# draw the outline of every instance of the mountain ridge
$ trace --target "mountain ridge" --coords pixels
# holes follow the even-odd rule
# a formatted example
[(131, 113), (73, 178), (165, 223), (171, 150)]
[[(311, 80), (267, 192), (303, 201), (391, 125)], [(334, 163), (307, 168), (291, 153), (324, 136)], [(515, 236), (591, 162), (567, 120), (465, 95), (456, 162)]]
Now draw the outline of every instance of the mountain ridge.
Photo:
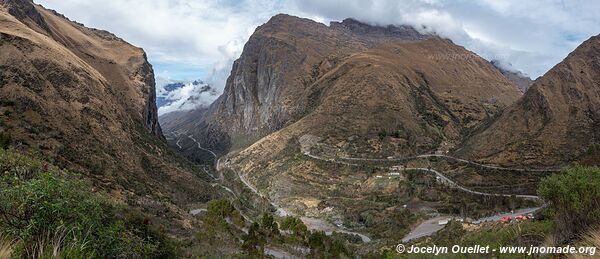
[[(254, 140), (280, 129), (301, 118), (312, 109), (319, 90), (311, 86), (322, 76), (349, 57), (355, 54), (389, 42), (416, 42), (439, 37), (420, 33), (408, 26), (397, 26), (378, 27), (364, 24), (348, 18), (342, 22), (333, 22), (328, 26), (306, 19), (280, 14), (273, 17), (266, 23), (258, 27), (245, 46), (241, 57), (235, 62), (223, 93), (209, 108), (215, 112), (205, 113), (207, 117), (197, 118), (195, 125), (199, 125), (200, 130), (184, 126), (167, 128), (167, 131), (184, 131), (190, 134), (196, 134), (196, 139), (207, 141), (201, 144), (222, 154), (231, 147), (235, 148), (246, 145), (236, 143), (238, 139), (250, 139)], [(511, 84), (498, 77), (498, 72), (494, 80), (503, 84)], [(424, 57), (432, 60), (447, 55), (439, 52), (438, 57), (432, 56)], [(486, 68), (489, 73), (497, 73), (490, 68)], [(366, 28), (373, 28), (370, 33), (365, 32)], [(465, 59), (476, 56), (468, 54)]]
[(24, 152), (30, 150), (40, 153), (49, 161), (64, 168), (82, 173), (98, 187), (109, 192), (114, 199), (142, 209), (176, 235), (192, 230), (188, 208), (191, 204), (203, 203), (218, 195), (205, 180), (194, 173), (198, 168), (168, 149), (159, 123), (155, 100), (156, 96), (153, 70), (144, 51), (104, 31), (86, 28), (30, 1), (2, 0), (0, 4), (0, 52), (0, 133), (9, 136), (11, 147)]
[[(465, 142), (465, 147), (457, 152), (472, 158), (503, 164), (526, 164), (546, 166), (553, 165), (561, 165), (576, 160), (585, 152), (589, 145), (600, 141), (596, 128), (600, 125), (600, 90), (597, 82), (600, 82), (600, 67), (599, 63), (600, 43), (600, 36), (593, 36), (581, 44), (562, 61), (536, 80), (532, 86), (518, 102), (507, 108), (497, 120), (481, 129)], [(485, 143), (496, 143), (489, 146)]]

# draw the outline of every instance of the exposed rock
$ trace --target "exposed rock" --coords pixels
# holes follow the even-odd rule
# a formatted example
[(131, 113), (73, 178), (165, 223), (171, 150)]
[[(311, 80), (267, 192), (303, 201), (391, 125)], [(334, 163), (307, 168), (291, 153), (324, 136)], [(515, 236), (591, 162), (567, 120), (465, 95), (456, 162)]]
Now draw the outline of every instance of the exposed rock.
[(600, 142), (600, 86), (600, 36), (594, 36), (586, 41), (571, 53), (561, 62), (536, 81), (520, 100), (510, 107), (494, 122), (482, 128), (471, 138), (466, 142), (464, 147), (459, 153), (475, 158), (503, 164), (525, 164), (549, 166), (554, 165), (561, 165), (574, 160), (584, 153), (591, 144)]
[[(393, 26), (381, 27), (364, 24), (352, 19), (332, 23), (328, 26), (309, 20), (281, 14), (273, 17), (265, 24), (257, 28), (245, 46), (242, 55), (234, 64), (223, 94), (202, 116), (187, 120), (190, 124), (168, 124), (167, 131), (185, 132), (197, 136), (203, 146), (225, 153), (228, 149), (247, 146), (262, 137), (286, 127), (319, 109), (318, 114), (323, 114), (323, 102), (330, 99), (337, 104), (333, 111), (345, 112), (369, 102), (373, 102), (371, 109), (361, 109), (360, 114), (371, 116), (365, 123), (375, 121), (379, 113), (384, 114), (383, 122), (370, 124), (368, 131), (405, 129), (411, 132), (406, 136), (407, 142), (427, 148), (442, 138), (432, 127), (421, 128), (418, 121), (422, 121), (447, 133), (447, 137), (454, 140), (460, 139), (463, 132), (517, 99), (521, 94), (488, 63), (474, 54), (456, 46), (449, 41), (432, 35), (425, 35), (408, 26)], [(458, 63), (468, 65), (459, 73)], [(317, 123), (337, 123), (328, 119)], [(488, 104), (489, 99), (500, 100), (493, 104)], [(351, 78), (342, 84), (339, 78)], [(407, 121), (399, 122), (407, 116), (412, 118)], [(444, 64), (433, 69), (429, 67), (437, 64)], [(201, 114), (190, 112), (189, 116), (197, 116)], [(343, 85), (345, 89), (339, 89), (334, 85)], [(208, 128), (218, 136), (207, 133)], [(397, 115), (395, 122), (389, 120)], [(346, 122), (355, 122), (355, 117)], [(229, 141), (214, 141), (218, 138)], [(434, 51), (435, 47), (445, 51)], [(340, 118), (354, 115), (344, 114)], [(458, 80), (449, 77), (459, 76)], [(199, 128), (194, 125), (206, 125)]]

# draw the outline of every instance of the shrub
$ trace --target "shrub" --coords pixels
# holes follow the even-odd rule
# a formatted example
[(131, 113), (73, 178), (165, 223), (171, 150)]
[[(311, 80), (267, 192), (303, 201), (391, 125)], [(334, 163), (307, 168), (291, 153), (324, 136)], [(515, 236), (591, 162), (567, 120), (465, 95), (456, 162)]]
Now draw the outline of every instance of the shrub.
[(334, 239), (327, 235), (322, 231), (312, 231), (308, 238), (307, 244), (310, 249), (309, 258), (351, 258), (351, 254), (346, 246), (344, 241), (338, 239)]
[(49, 254), (59, 250), (62, 258), (87, 258), (91, 257), (110, 258), (150, 257), (155, 258), (170, 258), (178, 255), (174, 243), (154, 227), (139, 213), (134, 217), (121, 215), (131, 215), (131, 209), (115, 203), (108, 199), (104, 194), (91, 192), (92, 186), (75, 175), (38, 160), (17, 153), (11, 150), (0, 150), (0, 170), (2, 174), (0, 180), (0, 233), (19, 241), (15, 251), (23, 257), (53, 257)]
[(7, 149), (9, 146), (11, 142), (11, 136), (7, 133), (2, 132), (1, 134), (0, 132), (0, 149)]
[(600, 153), (600, 144), (595, 143), (590, 145), (589, 145), (587, 150), (586, 153), (587, 155), (591, 155), (595, 154)]
[(266, 242), (266, 238), (264, 232), (260, 228), (258, 223), (255, 222), (249, 227), (247, 235), (246, 233), (242, 238), (243, 240), (242, 248), (246, 253), (246, 254), (252, 258), (264, 257), (264, 249)]
[(550, 203), (550, 208), (553, 212), (555, 220), (557, 238), (561, 241), (565, 241), (575, 237), (581, 234), (600, 223), (600, 168), (596, 167), (590, 167), (576, 166), (565, 170), (560, 173), (553, 175), (542, 180), (539, 187), (538, 192), (540, 196)]
[(283, 220), (281, 224), (281, 229), (284, 230), (292, 231), (295, 235), (304, 237), (303, 236), (307, 233), (308, 230), (305, 224), (298, 218), (292, 216), (288, 216), (283, 219)]
[(261, 226), (265, 233), (267, 237), (272, 238), (280, 235), (280, 231), (279, 230), (278, 225), (275, 221), (273, 215), (268, 213), (264, 213), (261, 220)]
[(378, 132), (378, 136), (380, 140), (383, 140), (388, 134), (386, 130), (381, 130)]
[(207, 214), (207, 216), (222, 218), (230, 217), (235, 210), (235, 209), (231, 203), (227, 200), (223, 199), (218, 199), (220, 200), (213, 200), (208, 203)]

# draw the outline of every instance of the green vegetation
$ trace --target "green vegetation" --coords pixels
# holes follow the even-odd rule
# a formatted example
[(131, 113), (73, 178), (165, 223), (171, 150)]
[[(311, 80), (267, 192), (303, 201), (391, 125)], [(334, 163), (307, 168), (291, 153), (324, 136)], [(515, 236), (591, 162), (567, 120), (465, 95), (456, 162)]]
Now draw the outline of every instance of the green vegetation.
[[(499, 251), (498, 247), (507, 246), (539, 246), (544, 242), (546, 237), (552, 230), (552, 222), (547, 220), (539, 221), (526, 221), (513, 224), (497, 224), (499, 223), (485, 225), (478, 229), (469, 231), (465, 229), (459, 222), (452, 221), (442, 230), (431, 237), (414, 244), (416, 246), (421, 247), (437, 245), (438, 246), (450, 247), (457, 245), (464, 247), (471, 246), (480, 245), (484, 247), (489, 245), (490, 249), (495, 249)], [(529, 258), (521, 254), (511, 254), (513, 255), (501, 254), (498, 252), (487, 255), (447, 254), (436, 256), (432, 254), (398, 254), (394, 249), (387, 249), (382, 254), (382, 258), (486, 258)]]
[[(555, 246), (560, 246), (568, 244), (589, 245), (598, 245), (600, 239), (597, 230), (600, 225), (600, 207), (598, 203), (600, 199), (600, 168), (594, 167), (574, 166), (543, 179), (538, 187), (538, 194), (548, 203), (548, 207), (537, 213), (536, 219), (508, 224), (494, 223), (465, 228), (459, 222), (451, 222), (443, 229), (432, 236), (418, 240), (413, 244), (420, 247), (434, 245), (447, 247), (455, 245), (466, 246), (480, 245), (495, 248), (503, 246), (538, 246), (542, 245)], [(390, 248), (381, 254), (386, 258), (433, 258), (433, 255), (415, 255), (399, 254)], [(500, 258), (524, 258), (524, 255), (497, 255)], [(449, 258), (471, 258), (466, 255), (444, 255)]]
[(587, 150), (586, 153), (587, 155), (591, 155), (600, 153), (600, 144), (596, 143), (592, 143), (594, 144), (589, 145)]
[(11, 141), (11, 137), (8, 133), (2, 132), (0, 134), (0, 149), (8, 149), (8, 148), (10, 145)]
[(377, 134), (380, 140), (382, 140), (389, 136), (395, 138), (399, 138), (403, 137), (403, 134), (401, 130), (389, 131), (391, 132), (389, 132), (384, 129), (382, 130), (380, 130)]
[(265, 234), (261, 229), (261, 227), (256, 221), (248, 228), (248, 234), (244, 235), (243, 240), (242, 248), (248, 256), (253, 257), (259, 257), (263, 255), (265, 250), (265, 246), (267, 242)]
[(298, 218), (290, 216), (286, 216), (283, 220), (281, 224), (281, 228), (282, 230), (291, 231), (294, 235), (301, 236), (307, 235), (306, 234), (308, 230), (305, 224)]
[(142, 214), (110, 200), (104, 194), (93, 191), (93, 187), (75, 174), (57, 168), (43, 161), (24, 155), (12, 150), (0, 150), (0, 231), (0, 235), (9, 240), (17, 240), (11, 247), (13, 257), (57, 258), (88, 258), (92, 257), (109, 258), (128, 258), (135, 257), (170, 258), (179, 256), (175, 242), (168, 238)]
[[(285, 244), (310, 248), (309, 258), (330, 258), (351, 257), (352, 253), (348, 247), (348, 236), (343, 234), (335, 233), (330, 236), (321, 231), (309, 231), (304, 223), (298, 218), (291, 216), (287, 216), (282, 219), (280, 226), (285, 235), (276, 234), (272, 237), (280, 236), (278, 240)], [(262, 221), (268, 224), (262, 224), (261, 229), (272, 229), (276, 228), (271, 220), (272, 216), (265, 214)], [(275, 231), (271, 231), (273, 234)]]
[(556, 227), (555, 229), (556, 237), (561, 241), (565, 241), (576, 237), (600, 225), (600, 168), (596, 167), (588, 167), (577, 166), (567, 169), (560, 173), (550, 176), (542, 181), (538, 190), (539, 195), (549, 202), (553, 215)]
[(380, 140), (383, 140), (388, 134), (386, 130), (381, 130), (378, 132), (378, 136)]

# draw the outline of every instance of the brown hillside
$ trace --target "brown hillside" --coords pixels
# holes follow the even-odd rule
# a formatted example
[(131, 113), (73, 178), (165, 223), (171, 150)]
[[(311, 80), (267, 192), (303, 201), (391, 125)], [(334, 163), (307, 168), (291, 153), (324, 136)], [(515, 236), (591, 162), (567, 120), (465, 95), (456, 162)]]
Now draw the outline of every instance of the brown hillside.
[[(345, 167), (313, 159), (303, 154), (302, 150), (329, 157), (357, 156), (372, 157), (404, 156), (449, 149), (482, 122), (491, 119), (521, 96), (521, 92), (487, 61), (447, 40), (431, 35), (422, 35), (409, 27), (374, 27), (350, 19), (328, 26), (304, 19), (279, 14), (257, 29), (246, 45), (240, 59), (235, 62), (223, 95), (210, 107), (189, 112), (171, 114), (161, 118), (173, 145), (179, 143), (192, 156), (209, 153), (187, 143), (191, 134), (202, 147), (223, 153), (233, 150), (220, 164), (224, 174), (231, 173), (227, 168), (233, 168), (248, 178), (256, 188), (278, 204), (304, 215), (342, 217), (356, 223), (364, 211), (383, 217), (416, 194), (411, 192), (405, 179), (379, 182), (374, 180), (377, 169), (368, 167)], [(406, 220), (399, 219), (390, 224), (405, 224)], [(376, 202), (373, 197), (385, 197)]]
[[(423, 140), (410, 139), (412, 144), (434, 146), (434, 142), (440, 142), (445, 133), (450, 140), (459, 139), (463, 132), (517, 99), (521, 94), (497, 70), (476, 55), (432, 35), (422, 35), (410, 27), (400, 26), (377, 27), (364, 24), (348, 18), (340, 23), (333, 22), (328, 26), (309, 20), (285, 15), (277, 15), (256, 30), (246, 45), (240, 58), (235, 63), (223, 94), (205, 113), (191, 112), (189, 116), (196, 116), (187, 123), (176, 124), (167, 123), (166, 131), (192, 134), (205, 146), (224, 154), (231, 146), (235, 149), (249, 144), (272, 132), (283, 128), (311, 113), (327, 98), (340, 101), (339, 94), (347, 96), (349, 92), (332, 92), (331, 84), (342, 85), (358, 96), (348, 96), (351, 109), (359, 109), (364, 105), (376, 106), (381, 99), (382, 116), (412, 119), (402, 122), (411, 136), (424, 134)], [(412, 107), (406, 107), (401, 115), (390, 115), (396, 111), (384, 109), (400, 106), (413, 98), (408, 95), (420, 98)], [(388, 122), (384, 125), (371, 124), (369, 132), (384, 130), (396, 131), (399, 122)], [(382, 46), (388, 44), (418, 42), (431, 38), (437, 39), (423, 45)], [(403, 90), (385, 91), (384, 84), (395, 86), (403, 85), (420, 86)], [(352, 75), (356, 77), (343, 83), (336, 81), (338, 77)], [(425, 121), (429, 125), (436, 124), (437, 129), (419, 126), (417, 121)], [(450, 48), (447, 53), (428, 48)], [(435, 114), (425, 114), (428, 108), (435, 110)], [(363, 103), (361, 97), (370, 99), (370, 104)], [(453, 65), (461, 62), (468, 65), (457, 67)], [(387, 73), (395, 64), (394, 74)], [(171, 121), (166, 114), (164, 121)]]
[(579, 158), (588, 148), (592, 144), (600, 142), (600, 89), (600, 36), (594, 36), (582, 44), (557, 65), (536, 81), (533, 85), (520, 100), (510, 107), (493, 123), (482, 129), (465, 143), (465, 147), (459, 153), (475, 158), (503, 164), (561, 165)]
[[(108, 32), (87, 28), (64, 17), (29, 1), (0, 0), (0, 132), (10, 135), (12, 146), (18, 149), (39, 151), (47, 158), (60, 165), (86, 174), (98, 185), (112, 192), (115, 197), (141, 207), (158, 211), (156, 216), (179, 215), (184, 214), (188, 204), (205, 201), (210, 198), (210, 186), (192, 173), (189, 164), (166, 149), (157, 119), (153, 71), (143, 50), (127, 43)], [(177, 218), (171, 222), (183, 224), (183, 218)]]

